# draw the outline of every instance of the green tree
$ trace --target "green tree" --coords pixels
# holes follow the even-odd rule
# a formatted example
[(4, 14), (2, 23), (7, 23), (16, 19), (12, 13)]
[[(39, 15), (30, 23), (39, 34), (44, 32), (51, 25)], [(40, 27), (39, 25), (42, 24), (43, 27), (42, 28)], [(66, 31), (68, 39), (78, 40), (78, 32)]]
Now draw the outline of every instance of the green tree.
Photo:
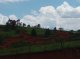
[(56, 27), (55, 26), (53, 30), (56, 31), (57, 31)]
[(16, 23), (16, 21), (15, 20), (11, 20), (9, 19), (6, 23), (6, 28), (9, 29), (15, 29)]
[(37, 26), (37, 28), (40, 28), (41, 27), (39, 23)]
[(37, 34), (35, 29), (32, 29), (31, 31), (31, 35), (34, 36), (38, 35)]
[(23, 27), (27, 26), (25, 25), (27, 24), (23, 23)]
[(59, 31), (64, 31), (64, 29), (63, 28), (59, 28)]
[(47, 29), (45, 31), (45, 35), (47, 38), (50, 34), (50, 31), (51, 30)]
[(28, 25), (27, 24), (27, 28), (30, 28), (32, 26)]

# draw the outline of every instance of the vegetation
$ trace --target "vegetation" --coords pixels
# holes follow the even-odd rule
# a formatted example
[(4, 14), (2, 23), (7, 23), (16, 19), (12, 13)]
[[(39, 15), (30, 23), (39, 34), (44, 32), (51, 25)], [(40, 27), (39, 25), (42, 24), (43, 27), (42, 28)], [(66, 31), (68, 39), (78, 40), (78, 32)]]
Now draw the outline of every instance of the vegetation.
[[(18, 47), (14, 48), (15, 47), (11, 48), (4, 48), (6, 49), (2, 48), (0, 50), (0, 55), (12, 55), (24, 53), (32, 53), (36, 52), (34, 53), (39, 52), (49, 51), (58, 50), (68, 48), (73, 48), (80, 47), (80, 40), (78, 41), (70, 41), (64, 42), (63, 48), (61, 47), (60, 43), (55, 43), (45, 44), (39, 45), (41, 44), (35, 45), (31, 45), (29, 44), (23, 47), (19, 47), (17, 48)], [(75, 44), (76, 43), (78, 44)]]
[(32, 52), (36, 52), (49, 51), (58, 49), (69, 48), (76, 47), (80, 47), (80, 30), (74, 31), (73, 30), (67, 31), (62, 28), (61, 27), (58, 31), (56, 28), (56, 26), (53, 30), (49, 29), (41, 28), (40, 24), (37, 25), (32, 27), (33, 26), (27, 25), (26, 27), (26, 24), (21, 22), (20, 23), (20, 19), (16, 20), (11, 20), (9, 19), (6, 23), (5, 25), (0, 25), (0, 53), (2, 53), (2, 55), (11, 54), (11, 53), (15, 54), (18, 53), (22, 53), (29, 52), (27, 53)]
[(50, 34), (50, 30), (49, 29), (45, 29), (45, 35), (47, 38)]
[(34, 36), (38, 35), (37, 34), (35, 29), (32, 29), (31, 31), (31, 35)]

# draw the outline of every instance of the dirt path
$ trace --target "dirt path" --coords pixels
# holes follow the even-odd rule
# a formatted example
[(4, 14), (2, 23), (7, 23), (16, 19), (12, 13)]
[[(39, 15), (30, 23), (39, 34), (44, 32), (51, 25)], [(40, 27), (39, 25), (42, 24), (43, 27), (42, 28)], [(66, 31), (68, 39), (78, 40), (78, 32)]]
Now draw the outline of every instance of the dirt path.
[(57, 51), (47, 52), (40, 53), (28, 54), (21, 54), (17, 55), (5, 56), (0, 56), (0, 59), (80, 59), (80, 48), (76, 48), (74, 49), (66, 49)]

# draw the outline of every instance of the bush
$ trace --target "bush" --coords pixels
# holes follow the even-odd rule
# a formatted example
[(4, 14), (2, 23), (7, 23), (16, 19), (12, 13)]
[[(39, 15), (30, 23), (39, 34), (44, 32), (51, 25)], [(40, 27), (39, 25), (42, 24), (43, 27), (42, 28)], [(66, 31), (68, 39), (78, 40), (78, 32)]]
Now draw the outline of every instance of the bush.
[(36, 30), (34, 29), (32, 29), (31, 34), (32, 36), (36, 36), (37, 34)]
[(3, 41), (7, 38), (12, 36), (16, 36), (17, 34), (16, 35), (15, 31), (6, 31), (8, 32), (3, 31), (1, 32), (0, 33), (0, 43), (1, 45)]
[(22, 40), (13, 44), (12, 45), (11, 47), (18, 48), (16, 47), (21, 47), (28, 46), (28, 42), (24, 41), (26, 40)]
[(47, 38), (50, 34), (50, 31), (51, 30), (47, 29), (45, 31), (45, 35)]

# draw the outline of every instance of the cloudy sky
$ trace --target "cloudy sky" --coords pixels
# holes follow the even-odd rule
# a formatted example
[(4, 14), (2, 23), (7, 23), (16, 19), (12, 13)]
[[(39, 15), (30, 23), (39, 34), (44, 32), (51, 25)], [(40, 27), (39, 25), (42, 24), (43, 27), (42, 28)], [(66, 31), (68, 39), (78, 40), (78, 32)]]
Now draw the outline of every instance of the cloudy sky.
[(61, 27), (68, 30), (72, 30), (70, 29), (76, 30), (80, 29), (80, 0), (0, 0), (0, 24), (5, 24), (8, 19), (9, 18), (13, 20), (15, 19), (16, 20), (20, 18), (21, 20), (21, 22), (23, 22), (27, 24), (27, 25), (29, 24), (33, 26), (37, 24), (41, 24), (41, 26), (47, 28), (51, 28), (51, 29), (55, 27), (56, 26), (57, 28)]

